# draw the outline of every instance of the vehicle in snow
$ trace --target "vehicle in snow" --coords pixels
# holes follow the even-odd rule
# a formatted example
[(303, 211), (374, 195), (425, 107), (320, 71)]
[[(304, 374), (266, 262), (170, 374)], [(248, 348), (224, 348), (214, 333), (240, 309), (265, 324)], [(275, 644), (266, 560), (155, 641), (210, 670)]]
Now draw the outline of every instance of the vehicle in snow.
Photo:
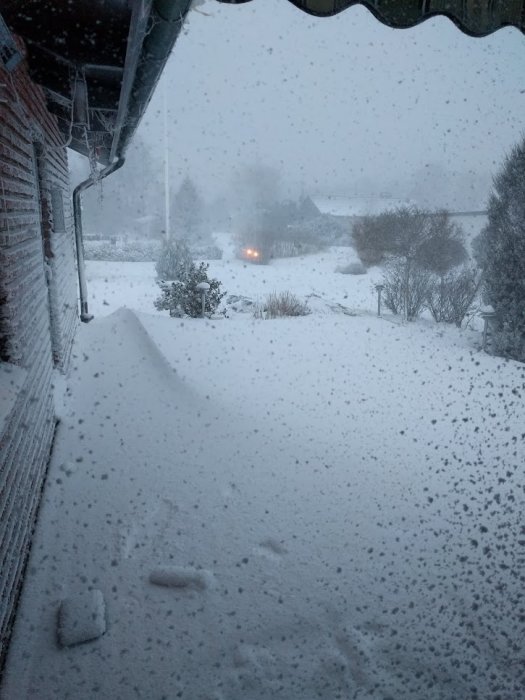
[(263, 264), (267, 262), (266, 256), (264, 254), (261, 248), (254, 246), (242, 246), (238, 251), (238, 257), (243, 260), (258, 264)]

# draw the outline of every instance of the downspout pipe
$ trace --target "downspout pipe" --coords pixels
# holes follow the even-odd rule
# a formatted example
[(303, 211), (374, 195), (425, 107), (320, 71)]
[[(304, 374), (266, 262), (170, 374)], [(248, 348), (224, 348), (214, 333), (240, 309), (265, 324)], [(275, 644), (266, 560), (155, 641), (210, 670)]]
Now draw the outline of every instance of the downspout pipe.
[(76, 253), (79, 284), (80, 308), (80, 321), (87, 323), (93, 319), (93, 315), (88, 312), (87, 288), (85, 272), (82, 224), (81, 197), (82, 192), (93, 186), (96, 182), (105, 178), (123, 166), (125, 161), (125, 157), (121, 157), (101, 171), (96, 179), (92, 176), (83, 181), (74, 189), (73, 196), (73, 205), (74, 221)]

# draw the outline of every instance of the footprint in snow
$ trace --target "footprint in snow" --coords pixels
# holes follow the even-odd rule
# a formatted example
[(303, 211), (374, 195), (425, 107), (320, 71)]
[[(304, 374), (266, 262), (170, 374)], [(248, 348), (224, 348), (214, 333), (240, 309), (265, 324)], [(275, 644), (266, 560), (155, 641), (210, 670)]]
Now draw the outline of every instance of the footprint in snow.
[(259, 554), (273, 560), (280, 560), (282, 556), (286, 554), (287, 550), (282, 541), (269, 537), (261, 541), (256, 551)]
[(169, 527), (173, 525), (178, 508), (172, 500), (164, 498), (158, 506), (145, 516), (130, 515), (131, 524), (121, 527), (117, 535), (117, 553), (125, 559), (133, 558), (147, 551), (148, 557), (152, 554), (159, 553), (168, 538), (166, 536)]
[(233, 664), (235, 671), (236, 680), (240, 684), (241, 688), (254, 690), (258, 688), (269, 690), (268, 684), (279, 677), (280, 665), (277, 658), (270, 649), (262, 645), (244, 644), (240, 644), (235, 650), (233, 656)]
[(239, 490), (237, 485), (236, 483), (232, 481), (227, 484), (222, 490), (222, 494), (223, 498), (228, 499), (233, 497), (237, 494)]

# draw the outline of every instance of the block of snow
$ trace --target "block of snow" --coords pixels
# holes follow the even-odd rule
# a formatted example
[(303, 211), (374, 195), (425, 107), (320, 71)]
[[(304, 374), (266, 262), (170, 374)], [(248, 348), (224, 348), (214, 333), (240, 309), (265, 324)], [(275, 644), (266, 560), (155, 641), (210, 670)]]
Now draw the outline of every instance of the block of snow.
[(159, 567), (151, 572), (149, 578), (150, 583), (160, 586), (198, 590), (203, 590), (209, 587), (212, 579), (210, 572), (201, 569), (178, 567)]
[(79, 593), (61, 601), (58, 616), (57, 635), (60, 646), (71, 646), (93, 640), (101, 636), (106, 630), (105, 602), (101, 591), (96, 589)]

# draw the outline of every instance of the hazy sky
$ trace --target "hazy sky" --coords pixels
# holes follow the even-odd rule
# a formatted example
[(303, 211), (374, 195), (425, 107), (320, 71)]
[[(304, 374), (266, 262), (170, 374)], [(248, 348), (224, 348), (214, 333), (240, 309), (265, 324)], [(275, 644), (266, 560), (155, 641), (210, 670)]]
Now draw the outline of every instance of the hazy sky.
[(359, 5), (328, 19), (312, 18), (284, 0), (256, 0), (242, 5), (224, 5), (210, 1), (200, 8), (210, 16), (192, 11), (184, 33), (179, 39), (139, 130), (144, 140), (162, 154), (162, 92), (167, 91), (171, 170), (175, 184), (188, 172), (208, 197), (220, 191), (230, 180), (232, 172), (246, 163), (259, 162), (280, 168), (285, 181), (314, 193), (341, 193), (387, 189), (403, 195), (411, 178), (442, 166), (444, 173), (476, 173), (487, 181), (510, 147), (525, 132), (525, 37), (515, 29), (506, 28), (484, 39), (474, 39), (461, 33), (447, 18), (436, 18), (410, 30), (390, 30)]

